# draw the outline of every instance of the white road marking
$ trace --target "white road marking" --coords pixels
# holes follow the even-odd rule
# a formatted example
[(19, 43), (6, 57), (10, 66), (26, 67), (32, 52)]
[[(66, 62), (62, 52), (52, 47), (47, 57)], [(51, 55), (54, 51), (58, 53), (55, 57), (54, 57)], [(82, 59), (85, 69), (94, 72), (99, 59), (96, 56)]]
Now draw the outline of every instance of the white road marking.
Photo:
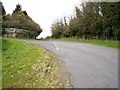
[(54, 46), (55, 46), (56, 50), (60, 50), (59, 49), (55, 42), (53, 42)]

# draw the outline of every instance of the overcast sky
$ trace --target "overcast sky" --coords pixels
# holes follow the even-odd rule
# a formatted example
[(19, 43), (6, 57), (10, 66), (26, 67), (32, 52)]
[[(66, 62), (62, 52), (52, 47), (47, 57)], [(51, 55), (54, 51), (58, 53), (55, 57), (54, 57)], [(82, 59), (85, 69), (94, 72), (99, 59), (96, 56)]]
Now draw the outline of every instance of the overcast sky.
[(41, 35), (41, 36), (45, 37), (43, 36), (51, 35), (50, 31), (50, 27), (52, 23), (56, 20), (64, 17), (65, 16), (70, 17), (68, 16), (74, 15), (75, 6), (78, 6), (80, 4), (80, 0), (1, 0), (8, 15), (9, 12), (11, 14), (15, 8), (18, 3), (22, 6), (22, 10), (26, 10), (29, 16), (36, 22), (40, 25), (43, 30), (42, 34)]

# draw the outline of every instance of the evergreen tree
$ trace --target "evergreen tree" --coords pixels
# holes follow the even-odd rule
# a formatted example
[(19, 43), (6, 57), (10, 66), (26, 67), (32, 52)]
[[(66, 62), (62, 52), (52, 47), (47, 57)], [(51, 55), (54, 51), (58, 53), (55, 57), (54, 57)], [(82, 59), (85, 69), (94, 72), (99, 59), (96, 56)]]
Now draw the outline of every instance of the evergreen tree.
[(15, 9), (12, 14), (12, 15), (17, 13), (21, 11), (22, 9), (22, 8), (20, 4), (17, 4)]
[(0, 11), (1, 9), (0, 14), (2, 14), (3, 16), (6, 15), (6, 12), (2, 2), (0, 0)]

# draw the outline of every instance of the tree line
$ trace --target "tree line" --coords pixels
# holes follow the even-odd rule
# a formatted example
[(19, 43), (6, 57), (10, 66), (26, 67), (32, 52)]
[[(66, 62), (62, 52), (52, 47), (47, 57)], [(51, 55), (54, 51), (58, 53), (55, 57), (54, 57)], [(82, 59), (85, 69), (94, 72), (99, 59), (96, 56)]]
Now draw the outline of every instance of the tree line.
[[(39, 35), (42, 31), (42, 30), (39, 24), (38, 24), (33, 20), (32, 19), (30, 16), (28, 16), (27, 12), (22, 10), (22, 6), (19, 4), (17, 4), (15, 10), (13, 10), (12, 14), (6, 14), (6, 12), (4, 7), (1, 3), (2, 7), (2, 35), (6, 34), (5, 29), (6, 28), (15, 28), (20, 29), (27, 30), (32, 33), (28, 33), (30, 34), (28, 35), (31, 37)], [(32, 32), (34, 32), (33, 34)]]
[(52, 35), (53, 38), (63, 38), (61, 37), (70, 38), (88, 39), (95, 39), (112, 40), (120, 40), (120, 2), (84, 2), (86, 3), (81, 3), (79, 7), (75, 7), (75, 16), (71, 16), (69, 20), (69, 22), (68, 23), (65, 16), (63, 19), (55, 21), (52, 25), (51, 27)]

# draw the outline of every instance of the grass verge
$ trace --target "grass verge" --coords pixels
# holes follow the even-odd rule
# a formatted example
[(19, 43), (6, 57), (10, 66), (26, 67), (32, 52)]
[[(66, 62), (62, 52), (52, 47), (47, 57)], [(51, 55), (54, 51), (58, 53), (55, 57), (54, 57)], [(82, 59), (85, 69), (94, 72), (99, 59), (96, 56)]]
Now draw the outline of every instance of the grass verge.
[(61, 81), (61, 76), (59, 72), (59, 69), (56, 64), (54, 55), (46, 50), (38, 46), (26, 43), (18, 40), (8, 39), (2, 39), (2, 46), (3, 44), (2, 53), (3, 57), (2, 58), (2, 88), (59, 88), (64, 87), (64, 85)]
[(82, 40), (71, 38), (61, 38), (61, 40), (69, 41), (76, 42), (86, 43), (90, 44), (94, 44), (102, 46), (112, 47), (113, 48), (120, 48), (119, 45), (118, 41), (106, 40)]

